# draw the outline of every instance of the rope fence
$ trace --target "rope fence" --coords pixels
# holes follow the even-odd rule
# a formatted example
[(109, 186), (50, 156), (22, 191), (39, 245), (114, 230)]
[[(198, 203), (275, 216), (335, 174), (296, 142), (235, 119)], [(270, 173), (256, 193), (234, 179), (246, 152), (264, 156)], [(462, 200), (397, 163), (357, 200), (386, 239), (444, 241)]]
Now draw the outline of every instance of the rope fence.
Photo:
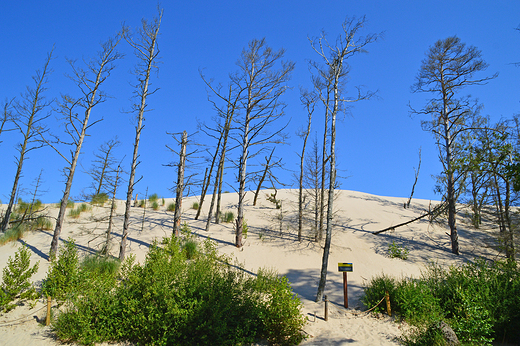
[[(392, 315), (390, 301), (389, 294), (386, 290), (385, 294), (378, 303), (369, 309), (368, 310), (357, 313), (356, 314), (356, 315), (367, 314), (372, 311), (377, 307), (384, 301), (386, 300), (386, 308), (387, 314), (391, 317)], [(327, 297), (325, 294), (324, 307), (325, 311), (324, 312), (324, 320), (328, 322), (328, 312), (329, 306), (328, 302), (329, 302)], [(314, 320), (316, 320), (316, 311), (314, 314)]]

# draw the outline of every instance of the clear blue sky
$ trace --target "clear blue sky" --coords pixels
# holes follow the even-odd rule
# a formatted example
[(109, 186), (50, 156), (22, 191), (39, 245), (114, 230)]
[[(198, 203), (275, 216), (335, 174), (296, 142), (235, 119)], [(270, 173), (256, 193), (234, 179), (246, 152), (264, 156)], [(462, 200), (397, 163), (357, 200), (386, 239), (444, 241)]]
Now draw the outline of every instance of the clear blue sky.
[[(520, 25), (520, 2), (514, 0), (478, 1), (365, 1), (343, 0), (317, 1), (195, 1), (163, 1), (164, 14), (159, 42), (161, 62), (159, 73), (151, 81), (160, 90), (148, 99), (149, 107), (155, 109), (147, 114), (140, 148), (141, 162), (137, 174), (144, 177), (135, 190), (143, 197), (147, 186), (150, 192), (172, 198), (176, 169), (162, 166), (177, 159), (164, 146), (176, 144), (166, 132), (196, 131), (196, 119), (209, 121), (214, 114), (198, 70), (203, 69), (207, 77), (226, 85), (229, 74), (237, 70), (235, 63), (250, 40), (265, 37), (268, 45), (275, 49), (286, 48), (286, 58), (296, 62), (296, 67), (289, 85), (293, 88), (285, 94), (287, 120), (291, 119), (289, 145), (279, 147), (276, 153), (284, 159), (285, 167), (296, 169), (301, 142), (294, 132), (305, 124), (306, 114), (299, 101), (299, 86), (311, 88), (307, 61), (319, 59), (309, 45), (308, 37), (317, 37), (323, 29), (332, 42), (340, 32), (342, 23), (347, 16), (366, 16), (368, 22), (362, 34), (384, 32), (384, 39), (368, 46), (369, 53), (351, 58), (351, 73), (347, 88), (352, 93), (359, 84), (370, 90), (379, 90), (379, 99), (357, 103), (338, 125), (337, 154), (342, 188), (387, 196), (408, 197), (414, 178), (414, 169), (418, 162), (418, 150), (422, 147), (422, 166), (414, 197), (429, 199), (440, 199), (433, 192), (435, 181), (431, 176), (439, 173), (441, 168), (432, 136), (420, 129), (420, 118), (409, 116), (408, 103), (417, 108), (423, 106), (428, 95), (411, 94), (410, 89), (426, 51), (437, 40), (456, 35), (466, 44), (478, 47), (489, 64), (486, 74), (500, 73), (490, 84), (466, 90), (484, 104), (483, 113), (495, 119), (510, 117), (520, 112), (520, 69), (511, 63), (520, 62), (520, 32), (514, 29)], [(65, 92), (76, 97), (78, 90), (64, 75), (72, 71), (65, 60), (87, 58), (99, 51), (99, 43), (116, 33), (124, 22), (135, 29), (143, 18), (152, 18), (156, 13), (156, 3), (152, 1), (6, 1), (1, 5), (0, 22), (2, 49), (0, 53), (0, 99), (18, 97), (29, 86), (34, 86), (31, 77), (42, 67), (47, 53), (56, 45), (46, 97), (51, 99)], [(125, 168), (129, 169), (134, 133), (132, 117), (123, 111), (129, 109), (134, 77), (130, 72), (136, 60), (126, 42), (120, 48), (126, 55), (103, 88), (112, 98), (92, 111), (92, 121), (104, 117), (104, 121), (92, 127), (82, 151), (81, 164), (85, 169), (90, 166), (93, 152), (102, 143), (117, 135), (122, 143), (115, 154), (119, 159), (126, 155)], [(61, 170), (66, 163), (48, 147), (30, 153), (21, 183), (27, 190), (42, 167), (45, 194), (40, 198), (47, 202), (59, 201), (64, 185)], [(14, 147), (21, 137), (12, 132), (0, 135), (0, 200), (7, 202), (15, 172)], [(80, 167), (74, 180), (72, 197), (91, 183)], [(59, 127), (53, 112), (48, 123), (53, 133), (63, 135), (63, 128)], [(321, 136), (322, 110), (315, 115), (315, 131)], [(282, 180), (288, 184), (292, 181), (290, 172), (284, 172)], [(234, 172), (229, 169), (227, 180), (232, 184)], [(117, 196), (124, 199), (126, 185)]]

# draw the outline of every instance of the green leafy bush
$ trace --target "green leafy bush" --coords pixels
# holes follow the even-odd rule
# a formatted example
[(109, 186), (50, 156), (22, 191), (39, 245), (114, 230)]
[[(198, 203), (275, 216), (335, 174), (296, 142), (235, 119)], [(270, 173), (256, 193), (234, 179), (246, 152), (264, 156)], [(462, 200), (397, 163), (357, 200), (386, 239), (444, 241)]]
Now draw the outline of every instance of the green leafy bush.
[(69, 238), (65, 244), (60, 247), (58, 258), (52, 258), (51, 263), (46, 278), (43, 283), (42, 288), (42, 294), (45, 296), (49, 296), (55, 299), (65, 299), (72, 292), (76, 289), (78, 283), (79, 269), (79, 260), (75, 243), (73, 239)]
[(227, 265), (228, 259), (217, 254), (215, 244), (208, 240), (198, 245), (200, 255), (187, 261), (184, 244), (192, 240), (173, 237), (163, 239), (160, 245), (154, 241), (143, 264), (135, 263), (133, 256), (129, 256), (122, 265), (119, 274), (119, 283), (113, 284), (107, 279), (96, 284), (87, 286), (69, 302), (67, 310), (59, 314), (53, 325), (60, 339), (66, 341), (78, 341), (85, 344), (110, 341), (129, 341), (134, 343), (150, 345), (234, 345), (251, 343), (261, 339), (281, 345), (292, 345), (304, 339), (301, 330), (306, 320), (301, 313), (301, 301), (293, 294), (287, 279), (278, 277), (275, 273), (261, 271), (257, 277), (250, 276), (243, 271)]
[(174, 212), (175, 210), (175, 203), (169, 203), (167, 207), (167, 211)]
[[(369, 307), (378, 302), (384, 294), (385, 289), (389, 291), (392, 304), (392, 311), (398, 313), (408, 321), (418, 327), (417, 331), (404, 337), (403, 341), (408, 345), (417, 345), (436, 344), (436, 336), (435, 325), (441, 320), (445, 320), (455, 331), (461, 342), (478, 345), (488, 345), (495, 339), (514, 341), (520, 338), (520, 268), (513, 262), (503, 262), (487, 263), (483, 260), (457, 267), (453, 266), (447, 269), (433, 264), (429, 266), (420, 279), (405, 279), (397, 280), (383, 275), (373, 278), (365, 288), (364, 304)], [(383, 311), (381, 307), (375, 310)]]
[(0, 310), (9, 310), (15, 306), (9, 303), (17, 297), (24, 299), (27, 298), (31, 298), (35, 296), (35, 290), (30, 281), (30, 278), (37, 272), (39, 265), (38, 261), (34, 266), (30, 267), (30, 251), (26, 246), (22, 246), (15, 252), (15, 258), (9, 257), (7, 262), (7, 266), (3, 269), (2, 282), (0, 293)]

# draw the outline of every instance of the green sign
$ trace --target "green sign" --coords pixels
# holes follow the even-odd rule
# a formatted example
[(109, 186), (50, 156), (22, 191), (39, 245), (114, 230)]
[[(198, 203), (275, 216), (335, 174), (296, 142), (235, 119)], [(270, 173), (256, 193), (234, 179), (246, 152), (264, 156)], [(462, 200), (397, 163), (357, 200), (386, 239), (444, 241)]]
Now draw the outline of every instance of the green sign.
[(353, 264), (351, 263), (338, 263), (338, 271), (341, 272), (353, 272)]

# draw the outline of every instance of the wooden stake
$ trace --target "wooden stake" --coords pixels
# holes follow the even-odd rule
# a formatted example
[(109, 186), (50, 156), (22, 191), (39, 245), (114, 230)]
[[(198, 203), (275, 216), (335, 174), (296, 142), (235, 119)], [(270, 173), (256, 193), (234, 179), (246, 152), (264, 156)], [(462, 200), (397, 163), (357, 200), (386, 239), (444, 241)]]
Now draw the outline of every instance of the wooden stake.
[(391, 309), (389, 294), (388, 290), (387, 292), (386, 290), (385, 295), (386, 302), (387, 308), (387, 312), (390, 317), (392, 316)]
[(324, 297), (325, 301), (325, 305), (324, 320), (327, 321), (328, 321), (328, 298), (326, 294)]
[(46, 321), (45, 325), (48, 326), (49, 326), (50, 322), (51, 310), (51, 298), (49, 295), (47, 298), (47, 310)]

